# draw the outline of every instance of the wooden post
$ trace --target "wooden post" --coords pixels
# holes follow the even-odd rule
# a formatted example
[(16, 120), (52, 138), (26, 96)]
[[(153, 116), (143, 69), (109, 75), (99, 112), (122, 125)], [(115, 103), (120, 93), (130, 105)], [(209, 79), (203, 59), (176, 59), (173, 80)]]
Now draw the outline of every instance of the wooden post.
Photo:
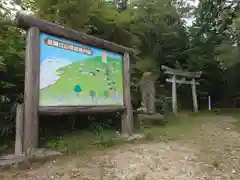
[[(164, 73), (172, 76), (172, 78), (170, 79), (166, 79), (166, 82), (168, 82), (172, 83), (172, 101), (173, 113), (176, 114), (177, 112), (177, 100), (176, 87), (176, 83), (181, 84), (192, 84), (192, 88), (193, 104), (194, 112), (198, 112), (198, 106), (196, 90), (196, 85), (200, 84), (194, 80), (196, 79), (194, 78), (198, 78), (201, 76), (202, 72), (189, 72), (181, 70), (175, 69), (170, 68), (165, 66), (161, 66), (161, 69), (164, 70)], [(176, 80), (176, 76), (181, 76), (184, 78), (181, 80)], [(186, 81), (185, 77), (192, 78), (192, 81)]]
[(210, 112), (212, 110), (211, 105), (211, 96), (208, 96), (208, 108)]
[(23, 110), (23, 106), (24, 105), (20, 104), (17, 106), (16, 115), (16, 127), (15, 144), (15, 156), (19, 156), (23, 155), (23, 119), (24, 121), (23, 112), (24, 114)]
[(155, 103), (156, 99), (155, 84), (155, 79), (154, 81), (153, 76), (150, 83), (150, 90), (149, 105), (149, 112), (152, 114), (156, 113)]
[(193, 104), (193, 108), (194, 112), (198, 112), (198, 104), (197, 100), (196, 87), (196, 82), (194, 77), (192, 80), (192, 92)]
[(148, 97), (147, 84), (147, 79), (146, 74), (148, 73), (143, 73), (142, 77), (140, 81), (140, 85), (141, 97), (141, 105), (143, 109), (147, 111), (148, 109), (148, 99), (147, 95)]
[(173, 75), (172, 80), (173, 80), (172, 83), (172, 106), (174, 115), (177, 115), (177, 110), (178, 112), (177, 107), (177, 97), (176, 82), (176, 75)]
[(40, 60), (40, 33), (39, 29), (35, 27), (30, 27), (27, 33), (27, 42), (25, 62), (25, 80), (24, 103), (24, 149), (25, 155), (31, 156), (31, 154), (38, 146), (38, 117), (39, 95), (39, 82)]
[(130, 61), (129, 54), (127, 53), (125, 53), (123, 59), (123, 79), (124, 97), (123, 97), (125, 108), (126, 108), (123, 114), (122, 115), (122, 135), (125, 136), (131, 136), (133, 133), (133, 115), (131, 101), (130, 81)]

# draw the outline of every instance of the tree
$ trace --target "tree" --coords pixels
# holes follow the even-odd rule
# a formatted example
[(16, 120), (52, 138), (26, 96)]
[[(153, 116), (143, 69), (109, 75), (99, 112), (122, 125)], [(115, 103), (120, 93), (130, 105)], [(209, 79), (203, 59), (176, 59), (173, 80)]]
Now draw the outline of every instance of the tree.
[(10, 2), (6, 0), (0, 0), (0, 78), (0, 107), (1, 115), (0, 120), (1, 118), (0, 125), (0, 139), (3, 135), (3, 139), (0, 140), (0, 144), (5, 143), (5, 140), (9, 140), (8, 136), (14, 132), (14, 124), (16, 105), (18, 103), (23, 103), (24, 74), (24, 49), (25, 45), (24, 38), (24, 33), (15, 27), (14, 23), (12, 21), (13, 13), (16, 9), (6, 6), (6, 4)]
[(166, 0), (158, 1), (152, 0), (148, 1), (141, 0), (137, 1), (135, 7), (137, 8), (133, 12), (133, 21), (134, 23), (131, 27), (131, 31), (135, 33), (139, 38), (141, 42), (140, 51), (140, 57), (146, 61), (147, 64), (149, 59), (155, 61), (158, 68), (163, 64), (170, 66), (177, 66), (178, 63), (183, 64), (186, 60), (186, 56), (183, 52), (187, 49), (188, 45), (188, 38), (181, 20), (181, 17), (177, 10), (172, 4), (171, 0)]
[(89, 93), (89, 97), (90, 95), (93, 101), (96, 96), (96, 92), (94, 90), (90, 90)]
[[(201, 87), (207, 88), (215, 95), (224, 79), (220, 74), (225, 72), (224, 68), (228, 68), (232, 64), (239, 59), (239, 45), (233, 47), (234, 43), (239, 44), (239, 20), (236, 19), (237, 13), (236, 3), (230, 3), (226, 0), (222, 0), (216, 1), (212, 0), (206, 1), (201, 1), (195, 12), (189, 1), (179, 0), (133, 0), (129, 1), (125, 0), (108, 0), (104, 1), (100, 0), (69, 0), (65, 1), (53, 0), (22, 0), (21, 6), (32, 10), (35, 16), (84, 32), (126, 46), (135, 48), (139, 51), (139, 55), (131, 57), (131, 71), (132, 75), (131, 86), (136, 88), (143, 72), (148, 71), (152, 71), (160, 77), (157, 82), (164, 83), (164, 76), (161, 76), (160, 66), (165, 65), (177, 68), (185, 68), (189, 70), (203, 70), (204, 72)], [(1, 55), (3, 60), (0, 60), (0, 65), (1, 73), (6, 69), (8, 69), (7, 65), (15, 63), (9, 63), (10, 58)], [(191, 27), (186, 27), (184, 19), (194, 14), (196, 20)], [(106, 67), (105, 75), (110, 76), (110, 70)], [(15, 36), (20, 37), (18, 33), (11, 30)], [(111, 81), (111, 76), (106, 78)], [(8, 83), (8, 80), (3, 81)], [(23, 70), (21, 66), (19, 69)]]
[(82, 93), (82, 87), (81, 89), (80, 85), (76, 85), (74, 88), (74, 92), (78, 93), (77, 94), (77, 97), (81, 91)]
[(201, 82), (200, 91), (207, 89), (209, 93), (216, 101), (221, 99), (223, 96), (225, 81), (225, 72), (226, 70), (236, 57), (238, 53), (234, 44), (236, 44), (234, 28), (232, 27), (234, 20), (236, 16), (236, 5), (234, 1), (230, 2), (226, 0), (221, 0), (217, 1), (213, 0), (207, 1), (200, 1), (198, 6), (195, 12), (196, 21), (194, 22), (192, 27), (190, 27), (189, 32), (190, 37), (188, 53), (189, 58), (187, 62), (186, 67), (191, 70), (202, 70), (203, 72)]
[(24, 48), (25, 44), (24, 39), (24, 34), (18, 29), (14, 26), (11, 20), (12, 16), (11, 12), (6, 6), (5, 1), (0, 0), (0, 78), (1, 76), (0, 85), (0, 96), (5, 96), (9, 99), (11, 103), (18, 101), (23, 91), (24, 83), (23, 85), (24, 79)]
[(23, 4), (29, 8), (29, 9), (35, 13), (35, 15), (39, 17), (59, 24), (66, 27), (70, 27), (75, 29), (78, 30), (84, 30), (84, 27), (89, 20), (91, 14), (98, 8), (101, 3), (101, 0), (80, 0), (82, 1), (74, 0), (61, 1), (55, 0), (38, 0), (34, 1), (30, 0), (23, 0)]
[(107, 99), (108, 99), (109, 95), (109, 91), (107, 90), (105, 90), (104, 93), (104, 98)]
[(110, 69), (109, 65), (108, 64), (104, 67), (106, 67), (105, 70), (105, 74), (108, 78), (109, 77), (111, 72)]
[[(205, 60), (210, 59), (214, 60), (219, 59), (219, 44), (221, 47), (225, 46), (224, 49), (227, 49), (229, 43), (233, 45), (233, 30), (231, 26), (233, 22), (233, 19), (235, 15), (234, 11), (235, 4), (230, 3), (226, 0), (222, 0), (218, 1), (211, 0), (209, 1), (201, 1), (196, 11), (196, 21), (192, 27), (190, 31), (191, 35), (191, 40), (190, 44), (193, 56), (204, 57)], [(216, 50), (218, 53), (216, 57), (216, 53), (215, 55)], [(198, 59), (194, 60), (198, 62)]]

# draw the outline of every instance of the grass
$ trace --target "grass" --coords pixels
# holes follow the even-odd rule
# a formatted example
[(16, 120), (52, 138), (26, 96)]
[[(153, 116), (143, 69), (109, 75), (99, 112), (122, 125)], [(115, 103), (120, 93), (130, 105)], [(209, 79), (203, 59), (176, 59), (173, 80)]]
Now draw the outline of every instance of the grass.
[[(132, 141), (135, 143), (146, 143), (154, 141), (155, 142), (165, 142), (177, 140), (192, 140), (192, 138), (198, 138), (199, 134), (195, 134), (195, 129), (200, 127), (200, 123), (201, 124), (210, 120), (212, 121), (219, 120), (216, 118), (208, 118), (212, 116), (216, 116), (216, 113), (212, 112), (206, 112), (194, 113), (184, 112), (176, 116), (170, 116), (166, 117), (168, 122), (165, 126), (155, 126), (143, 127), (137, 132), (145, 135), (145, 139)], [(125, 143), (123, 139), (117, 138), (114, 130), (103, 130), (97, 134), (92, 132), (86, 131), (76, 131), (70, 134), (47, 141), (44, 145), (47, 148), (54, 149), (61, 152), (67, 156), (90, 155), (97, 153), (97, 151), (106, 150), (106, 148), (119, 148), (118, 144), (119, 145), (123, 145)], [(200, 151), (206, 155), (207, 159), (211, 161), (213, 167), (218, 168), (220, 164), (221, 156), (211, 149), (209, 149), (209, 142), (200, 138), (197, 144), (202, 147), (204, 151)], [(217, 115), (227, 115), (232, 116), (239, 119), (239, 121), (235, 123), (240, 132), (240, 113), (236, 111), (232, 112), (221, 112)], [(140, 174), (135, 177), (136, 180), (145, 180), (145, 174)]]
[(224, 109), (222, 110), (221, 110), (220, 114), (222, 115), (226, 115), (231, 116), (237, 119), (239, 120), (233, 124), (236, 126), (236, 129), (239, 133), (240, 131), (240, 109)]
[[(101, 131), (97, 134), (87, 130), (83, 131), (76, 131), (67, 135), (49, 140), (43, 145), (44, 147), (57, 150), (61, 152), (66, 155), (75, 155), (80, 154), (84, 151), (94, 150), (100, 150), (115, 146), (124, 143), (123, 139), (116, 138), (116, 134), (114, 130), (105, 130)], [(144, 134), (145, 136), (144, 142), (149, 141), (164, 142), (172, 140), (182, 140), (189, 138), (193, 135), (195, 128), (198, 128), (201, 123), (209, 119), (203, 117), (215, 116), (215, 112), (208, 112), (192, 113), (184, 112), (176, 116), (170, 116), (166, 117), (168, 123), (163, 126), (157, 126), (143, 127), (136, 133)], [(234, 111), (222, 112), (218, 115), (229, 115), (239, 119), (235, 124), (240, 133), (240, 113), (236, 110)], [(144, 140), (138, 140), (134, 143), (140, 143)]]
[[(215, 146), (211, 148), (211, 141), (207, 140), (206, 136), (198, 138), (199, 134), (195, 133), (195, 129), (200, 127), (201, 124), (208, 121), (218, 121), (218, 118), (208, 118), (216, 116), (215, 112), (202, 112), (202, 111), (198, 113), (181, 112), (178, 116), (170, 116), (166, 117), (168, 123), (164, 126), (156, 126), (142, 127), (138, 133), (144, 134), (146, 138), (142, 140), (132, 141), (135, 143), (161, 142), (165, 142), (177, 140), (183, 140), (185, 143), (185, 140), (192, 140), (193, 138), (197, 138), (197, 146), (201, 147), (201, 152), (199, 156), (204, 163), (205, 161), (212, 165), (216, 169), (221, 168), (222, 160), (222, 150), (220, 154)], [(54, 149), (61, 152), (67, 156), (76, 156), (81, 155), (81, 158), (86, 155), (90, 157), (93, 155), (96, 155), (97, 151), (106, 150), (106, 148), (122, 148), (117, 145), (122, 145), (125, 143), (122, 139), (116, 138), (115, 130), (104, 130), (99, 132), (98, 134), (86, 130), (84, 131), (76, 131), (67, 135), (50, 140), (49, 140), (43, 145), (47, 148)], [(223, 115), (232, 116), (239, 119), (235, 124), (240, 133), (240, 114), (237, 110), (232, 110), (230, 111), (221, 111), (217, 113), (217, 115)], [(37, 167), (41, 166), (45, 162), (45, 158), (42, 161), (32, 162), (22, 167), (23, 169)], [(141, 173), (134, 177), (135, 180), (145, 180), (147, 174)], [(69, 157), (62, 157), (67, 159)]]
[(146, 139), (149, 140), (162, 141), (175, 140), (182, 139), (191, 134), (195, 127), (204, 121), (204, 119), (199, 121), (200, 120), (196, 117), (203, 116), (208, 116), (211, 114), (209, 113), (181, 113), (183, 114), (179, 114), (179, 116), (171, 116), (167, 117), (167, 119), (168, 123), (164, 126), (154, 126), (146, 128), (142, 128), (140, 132), (146, 135)]
[[(121, 139), (116, 137), (116, 132), (113, 130), (102, 130), (97, 134), (87, 130), (83, 131), (76, 131), (67, 135), (50, 140), (47, 141), (44, 145), (44, 147), (57, 150), (67, 155), (73, 155), (80, 154), (84, 151), (96, 149), (99, 150), (114, 146), (118, 144), (122, 144), (125, 142)], [(156, 126), (152, 126), (148, 128), (142, 128), (138, 133), (145, 134), (147, 141), (151, 140), (156, 139), (162, 140), (163, 137), (167, 137), (171, 135), (175, 134), (177, 138), (179, 133), (178, 130), (186, 131), (188, 127), (187, 120), (183, 119), (179, 120), (179, 118), (173, 117), (169, 117), (169, 122), (166, 126), (162, 127)], [(178, 128), (180, 124), (181, 128)]]
[(141, 173), (135, 177), (135, 180), (145, 180), (146, 178), (146, 174), (145, 173)]
[(115, 131), (108, 130), (104, 130), (97, 135), (91, 132), (87, 131), (77, 131), (59, 138), (51, 140), (45, 143), (44, 147), (57, 150), (65, 154), (66, 155), (73, 155), (77, 154), (81, 151), (92, 149), (103, 149), (114, 145), (114, 139), (116, 138)]
[[(99, 150), (125, 143), (124, 140), (116, 137), (115, 131), (111, 130), (102, 130), (99, 134), (95, 134), (91, 132), (87, 131), (77, 131), (59, 138), (48, 141), (44, 146), (48, 148), (57, 150), (62, 152), (67, 155), (73, 155), (80, 154), (84, 151), (93, 150)], [(156, 126), (144, 127), (140, 129), (138, 133), (145, 135), (145, 139), (132, 141), (135, 143), (145, 141), (165, 141), (183, 139), (189, 136), (194, 129), (198, 124), (203, 122), (203, 120), (199, 121), (198, 116), (210, 115), (207, 113), (199, 113), (195, 114), (191, 113), (182, 113), (178, 117), (172, 116), (167, 117), (168, 123), (164, 126)]]
[(234, 123), (238, 132), (240, 132), (240, 116), (240, 114), (238, 119), (239, 119), (239, 121), (238, 121), (235, 123)]

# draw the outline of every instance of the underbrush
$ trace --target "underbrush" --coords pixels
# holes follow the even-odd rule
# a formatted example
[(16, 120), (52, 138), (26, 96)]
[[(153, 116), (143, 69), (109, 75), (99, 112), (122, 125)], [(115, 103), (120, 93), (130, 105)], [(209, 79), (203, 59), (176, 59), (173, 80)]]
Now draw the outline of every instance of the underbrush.
[(43, 146), (47, 148), (58, 150), (66, 155), (71, 155), (80, 153), (80, 151), (98, 148), (104, 148), (109, 147), (114, 145), (113, 139), (117, 136), (116, 135), (115, 131), (111, 130), (103, 130), (97, 134), (95, 134), (92, 132), (85, 130), (83, 131), (76, 131), (69, 134), (64, 134), (66, 135), (58, 137), (50, 140), (47, 140)]
[[(60, 137), (49, 140), (49, 139), (45, 142), (44, 147), (58, 150), (62, 152), (67, 155), (73, 155), (80, 154), (85, 151), (96, 149), (103, 149), (121, 144), (125, 142), (124, 140), (116, 136), (116, 130), (109, 128), (102, 128), (96, 127), (100, 130), (96, 134), (95, 131), (83, 130), (85, 131), (75, 131)], [(165, 118), (168, 123), (163, 126), (159, 126), (149, 125), (145, 127), (141, 126), (140, 130), (135, 133), (143, 134), (145, 138), (143, 139), (134, 141), (134, 143), (140, 143), (152, 141), (161, 142), (165, 142), (171, 140), (175, 140), (184, 139), (188, 137), (194, 129), (196, 127), (205, 120), (202, 117), (200, 121), (198, 116), (208, 116), (212, 113), (182, 113), (177, 116), (170, 115)]]
[[(72, 155), (81, 154), (82, 151), (86, 151), (90, 149), (103, 149), (124, 143), (124, 142), (119, 136), (120, 134), (116, 133), (116, 130), (119, 131), (120, 123), (119, 125), (120, 120), (119, 117), (111, 117), (108, 113), (108, 117), (104, 116), (95, 118), (86, 116), (87, 117), (73, 117), (69, 118), (68, 116), (59, 119), (55, 117), (51, 121), (48, 119), (41, 119), (40, 124), (40, 134), (39, 132), (40, 147), (54, 149), (61, 152), (66, 155)], [(149, 125), (145, 127), (143, 126), (135, 133), (139, 133), (145, 135), (144, 141), (165, 141), (181, 139), (187, 137), (194, 129), (198, 125), (204, 121), (204, 118), (201, 118), (201, 122), (197, 117), (202, 116), (214, 114), (214, 113), (205, 112), (197, 113), (182, 112), (177, 116), (169, 115), (165, 118), (167, 123), (162, 126)], [(4, 149), (1, 150), (6, 152), (6, 148)], [(4, 147), (4, 145), (0, 146), (0, 147)], [(14, 142), (13, 140), (12, 146)]]

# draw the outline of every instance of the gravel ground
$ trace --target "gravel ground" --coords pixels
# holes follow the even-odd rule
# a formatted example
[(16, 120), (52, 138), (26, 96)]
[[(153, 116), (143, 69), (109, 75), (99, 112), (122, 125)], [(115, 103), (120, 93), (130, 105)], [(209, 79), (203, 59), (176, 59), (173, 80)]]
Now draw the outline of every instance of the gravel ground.
[(55, 161), (49, 162), (42, 166), (25, 171), (9, 172), (0, 173), (0, 179), (7, 180), (83, 180), (199, 180), (240, 180), (240, 134), (236, 132), (233, 122), (237, 120), (231, 117), (223, 116), (205, 117), (210, 120), (194, 129), (192, 138), (162, 143), (150, 142), (146, 144), (130, 144), (121, 146), (117, 148), (108, 149), (104, 152), (99, 152), (93, 155), (62, 158)]

